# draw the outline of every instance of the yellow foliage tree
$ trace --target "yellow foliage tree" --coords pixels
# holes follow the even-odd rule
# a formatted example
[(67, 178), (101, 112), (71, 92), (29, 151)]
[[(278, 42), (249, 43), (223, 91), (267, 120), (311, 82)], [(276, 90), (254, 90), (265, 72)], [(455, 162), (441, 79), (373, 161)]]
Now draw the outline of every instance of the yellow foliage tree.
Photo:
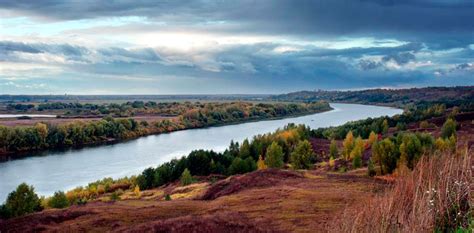
[(140, 197), (141, 193), (140, 194), (140, 189), (138, 185), (136, 185), (134, 189), (134, 191), (133, 191), (135, 196)]
[(258, 160), (257, 165), (258, 170), (262, 170), (267, 168), (267, 166), (264, 161), (261, 155), (260, 155)]
[(354, 137), (352, 131), (349, 131), (346, 136), (343, 142), (343, 153), (344, 157), (347, 161), (348, 158), (349, 160), (350, 154), (354, 146)]
[(367, 141), (367, 143), (369, 146), (373, 146), (371, 145), (378, 140), (378, 137), (376, 133), (372, 131), (371, 132)]
[(42, 123), (37, 123), (35, 126), (36, 130), (38, 133), (40, 137), (41, 142), (42, 146), (46, 141), (46, 140), (48, 133), (48, 128), (46, 124)]

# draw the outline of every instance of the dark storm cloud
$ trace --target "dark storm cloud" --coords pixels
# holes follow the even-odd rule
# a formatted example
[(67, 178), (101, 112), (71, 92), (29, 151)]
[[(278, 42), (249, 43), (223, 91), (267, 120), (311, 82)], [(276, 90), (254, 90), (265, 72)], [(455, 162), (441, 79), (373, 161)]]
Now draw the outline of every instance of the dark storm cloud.
[(117, 16), (142, 16), (158, 20), (174, 19), (172, 22), (190, 24), (212, 21), (234, 22), (242, 25), (231, 30), (237, 30), (258, 33), (290, 34), (311, 36), (318, 35), (342, 35), (372, 33), (398, 34), (408, 32), (424, 33), (441, 32), (473, 33), (474, 29), (474, 2), (470, 0), (443, 1), (437, 0), (336, 0), (303, 0), (299, 1), (287, 0), (246, 0), (242, 1), (224, 0), (218, 1), (196, 0), (177, 1), (171, 0), (158, 1), (154, 0), (143, 0), (101, 1), (89, 0), (77, 1), (55, 0), (40, 1), (30, 0), (5, 0), (0, 3), (0, 8), (7, 9), (54, 20), (65, 20)]
[(399, 65), (407, 64), (409, 62), (415, 60), (415, 55), (409, 52), (401, 52), (403, 53), (392, 54), (384, 56), (382, 59), (383, 62), (393, 61), (397, 63)]

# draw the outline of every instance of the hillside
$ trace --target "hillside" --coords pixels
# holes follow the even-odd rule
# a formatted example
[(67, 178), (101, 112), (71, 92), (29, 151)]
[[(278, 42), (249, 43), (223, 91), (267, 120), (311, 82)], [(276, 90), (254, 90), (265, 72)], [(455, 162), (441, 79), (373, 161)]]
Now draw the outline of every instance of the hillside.
[(280, 101), (318, 101), (323, 100), (333, 102), (355, 103), (368, 104), (381, 104), (395, 106), (404, 106), (408, 104), (417, 104), (425, 102), (442, 102), (452, 106), (462, 104), (462, 103), (471, 104), (474, 102), (474, 86), (461, 86), (459, 87), (431, 87), (421, 88), (399, 89), (374, 89), (355, 91), (326, 91), (322, 90), (314, 91), (303, 91), (290, 93), (281, 95), (271, 96), (270, 99)]

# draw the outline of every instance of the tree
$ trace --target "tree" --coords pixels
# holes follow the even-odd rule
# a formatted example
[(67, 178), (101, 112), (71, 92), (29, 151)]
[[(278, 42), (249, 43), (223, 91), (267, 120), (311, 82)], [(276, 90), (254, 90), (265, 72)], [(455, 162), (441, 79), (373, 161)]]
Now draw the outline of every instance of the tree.
[(183, 172), (180, 179), (182, 185), (185, 186), (186, 186), (192, 183), (193, 181), (192, 175), (191, 175), (190, 171), (186, 168)]
[(332, 140), (331, 141), (330, 146), (329, 150), (330, 148), (330, 157), (335, 158), (339, 157), (339, 153), (337, 143), (334, 139)]
[(315, 155), (310, 142), (307, 140), (303, 140), (305, 141), (300, 141), (297, 145), (295, 149), (291, 154), (290, 161), (294, 169), (306, 169), (310, 168), (312, 164), (311, 163), (314, 158)]
[(387, 119), (384, 119), (384, 120), (382, 124), (382, 134), (386, 134), (388, 132), (389, 126)]
[(354, 143), (354, 145), (352, 151), (350, 153), (350, 159), (354, 159), (356, 157), (360, 157), (361, 159), (365, 146), (364, 148), (364, 143), (361, 137), (357, 137)]
[(137, 183), (142, 190), (153, 188), (153, 185), (155, 177), (155, 170), (152, 168), (146, 168), (142, 173), (142, 174), (137, 177)]
[(231, 175), (238, 174), (242, 174), (253, 171), (256, 169), (256, 164), (252, 157), (248, 157), (248, 158), (244, 160), (239, 157), (238, 157), (234, 159), (229, 167), (229, 172)]
[(262, 170), (267, 169), (267, 167), (261, 155), (259, 155), (259, 159), (257, 163), (257, 166), (258, 170)]
[(133, 191), (135, 196), (140, 197), (141, 196), (140, 189), (138, 185), (136, 185), (134, 189), (134, 191)]
[(374, 143), (372, 147), (372, 156), (373, 162), (378, 164), (380, 168), (380, 174), (385, 174), (390, 173), (396, 168), (397, 158), (397, 152), (395, 144), (388, 138), (385, 139), (379, 142)]
[(353, 158), (352, 163), (352, 165), (354, 169), (360, 168), (362, 165), (362, 160), (361, 155), (357, 155)]
[(346, 135), (346, 136), (343, 142), (343, 151), (344, 157), (347, 161), (349, 159), (350, 155), (351, 152), (354, 146), (354, 137), (352, 131), (349, 131)]
[(56, 191), (53, 196), (49, 199), (48, 204), (49, 207), (61, 209), (61, 208), (65, 208), (69, 206), (69, 203), (67, 198), (64, 192), (60, 191)]
[(24, 182), (17, 187), (15, 191), (11, 192), (8, 196), (6, 202), (2, 207), (2, 217), (8, 218), (11, 217), (16, 217), (42, 210), (40, 199), (34, 191), (34, 186), (29, 186)]
[(448, 118), (443, 125), (441, 131), (441, 137), (445, 139), (451, 137), (451, 136), (456, 134), (456, 121), (451, 118)]
[(248, 139), (245, 139), (242, 144), (239, 151), (239, 157), (243, 158), (241, 159), (246, 159), (246, 158), (251, 156), (250, 144), (249, 143)]
[(270, 168), (282, 168), (284, 164), (283, 160), (284, 158), (283, 150), (282, 147), (275, 142), (272, 142), (272, 143), (267, 149), (265, 160), (265, 164)]
[(378, 135), (373, 131), (372, 130), (367, 141), (367, 144), (370, 146), (378, 140)]

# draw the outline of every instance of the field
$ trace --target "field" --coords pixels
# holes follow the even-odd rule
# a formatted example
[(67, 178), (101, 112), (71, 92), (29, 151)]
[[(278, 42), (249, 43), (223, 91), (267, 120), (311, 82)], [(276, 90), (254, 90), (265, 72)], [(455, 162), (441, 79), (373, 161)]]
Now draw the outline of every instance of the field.
[[(323, 170), (300, 171), (274, 170), (265, 170), (228, 178), (217, 182), (200, 182), (183, 188), (174, 183), (162, 188), (142, 192), (139, 198), (130, 193), (124, 193), (124, 200), (115, 202), (99, 201), (89, 203), (84, 206), (75, 206), (65, 210), (50, 210), (15, 219), (0, 224), (0, 229), (10, 229), (18, 232), (31, 231), (90, 231), (101, 232), (109, 230), (132, 232), (147, 230), (190, 232), (225, 232), (230, 230), (245, 232), (320, 232), (326, 229), (332, 218), (341, 214), (345, 207), (365, 199), (387, 187), (385, 181), (366, 177), (363, 169), (343, 174), (327, 172)], [(172, 201), (164, 201), (165, 194), (170, 194)]]

